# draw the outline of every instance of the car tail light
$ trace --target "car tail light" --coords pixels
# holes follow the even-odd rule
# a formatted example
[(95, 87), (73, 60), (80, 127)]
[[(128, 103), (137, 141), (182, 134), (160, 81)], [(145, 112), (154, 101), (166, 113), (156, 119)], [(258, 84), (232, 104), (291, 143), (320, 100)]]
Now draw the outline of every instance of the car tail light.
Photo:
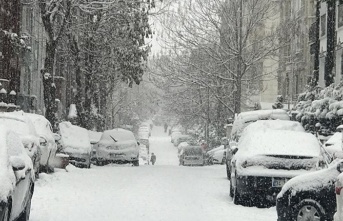
[(343, 188), (343, 187), (335, 187), (335, 191), (336, 195), (340, 195), (341, 191)]

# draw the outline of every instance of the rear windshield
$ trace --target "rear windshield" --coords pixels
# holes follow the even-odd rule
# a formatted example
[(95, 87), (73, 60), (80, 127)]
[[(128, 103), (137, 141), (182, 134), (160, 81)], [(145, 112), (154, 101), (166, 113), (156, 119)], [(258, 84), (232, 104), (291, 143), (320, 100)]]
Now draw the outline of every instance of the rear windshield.
[(200, 148), (202, 147), (197, 147), (193, 148), (188, 148), (184, 149), (184, 154), (187, 155), (202, 155), (203, 153), (202, 149)]

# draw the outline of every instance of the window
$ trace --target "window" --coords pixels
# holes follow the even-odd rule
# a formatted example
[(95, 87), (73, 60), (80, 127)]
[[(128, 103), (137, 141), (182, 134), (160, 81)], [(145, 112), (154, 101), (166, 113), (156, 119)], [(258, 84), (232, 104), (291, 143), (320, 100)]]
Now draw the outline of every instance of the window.
[(338, 19), (337, 21), (338, 27), (342, 27), (343, 25), (343, 4), (339, 4), (341, 5), (338, 5)]
[(326, 32), (326, 14), (325, 14), (321, 16), (321, 36), (325, 36)]

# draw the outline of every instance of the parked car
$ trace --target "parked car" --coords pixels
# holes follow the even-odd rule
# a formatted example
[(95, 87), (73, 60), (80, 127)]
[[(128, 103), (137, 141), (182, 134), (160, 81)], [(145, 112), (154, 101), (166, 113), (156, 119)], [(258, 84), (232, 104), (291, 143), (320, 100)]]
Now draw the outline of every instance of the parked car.
[(213, 163), (217, 164), (221, 164), (224, 165), (226, 161), (226, 148), (225, 150), (223, 146), (222, 149), (215, 151), (212, 156), (213, 162)]
[(181, 129), (180, 129), (176, 127), (171, 129), (171, 135), (170, 133), (171, 138), (171, 142), (174, 143), (174, 141), (176, 138), (178, 136), (182, 134)]
[(178, 156), (179, 156), (184, 147), (190, 146), (188, 142), (181, 142), (178, 146)]
[(59, 123), (59, 130), (61, 137), (61, 144), (63, 148), (62, 153), (69, 155), (69, 163), (70, 163), (78, 167), (85, 168), (90, 168), (91, 164), (91, 145), (87, 129), (74, 125), (66, 121)]
[(336, 212), (334, 215), (334, 221), (343, 221), (343, 196), (342, 198), (343, 192), (342, 193), (343, 185), (343, 161), (339, 162), (341, 163), (338, 163), (336, 168), (337, 170), (340, 174), (339, 174), (335, 183), (336, 202)]
[(139, 146), (132, 132), (130, 131), (118, 128), (116, 129), (104, 131), (102, 136), (100, 140), (96, 145), (96, 156), (98, 165), (102, 165), (106, 163), (131, 163), (135, 166), (139, 166)]
[[(245, 112), (246, 114), (241, 116), (241, 114), (237, 116), (238, 123), (234, 123), (234, 126), (232, 130), (232, 134), (228, 146), (227, 144), (226, 157), (226, 166), (227, 178), (231, 180), (231, 160), (234, 154), (233, 150), (237, 148), (237, 144), (243, 132), (248, 127), (252, 134), (256, 131), (262, 131), (267, 129), (280, 130), (284, 130), (304, 132), (305, 131), (303, 127), (299, 122), (291, 121), (287, 120), (288, 116), (286, 112), (281, 110), (275, 112), (271, 111), (264, 111), (260, 112), (260, 111)], [(256, 120), (259, 119), (266, 119), (267, 120)]]
[(25, 115), (29, 117), (33, 124), (40, 138), (41, 159), (40, 160), (40, 171), (48, 172), (52, 172), (54, 170), (53, 163), (55, 160), (56, 153), (57, 149), (57, 145), (55, 141), (56, 141), (60, 139), (60, 135), (53, 132), (52, 128), (50, 123), (44, 116), (36, 114), (26, 113)]
[(276, 206), (278, 221), (293, 221), (297, 220), (302, 221), (312, 220), (325, 221), (332, 221), (336, 210), (335, 181), (340, 173), (337, 169), (337, 166), (343, 162), (342, 160), (335, 160), (327, 168), (317, 171), (295, 177), (288, 181), (282, 188), (276, 199)]
[(91, 131), (89, 130), (88, 129), (88, 133), (92, 149), (91, 154), (91, 163), (95, 164), (96, 162), (96, 151), (95, 144), (99, 142), (101, 138), (102, 134), (102, 132)]
[(191, 166), (198, 165), (203, 166), (204, 164), (204, 155), (203, 150), (201, 146), (185, 146), (181, 151), (179, 159), (180, 163), (180, 165), (186, 166), (187, 165)]
[(295, 131), (278, 130), (267, 129), (263, 131), (252, 131), (248, 133), (245, 132), (237, 146), (238, 151), (233, 157), (231, 162), (232, 166), (230, 188), (230, 194), (233, 198), (234, 204), (241, 204), (248, 198), (254, 202), (254, 198), (261, 202), (271, 203), (275, 202), (276, 196), (286, 182), (290, 179), (296, 176), (323, 168), (325, 164), (320, 144), (314, 135), (308, 133)]
[(0, 126), (3, 125), (10, 130), (14, 131), (19, 135), (27, 153), (31, 159), (33, 163), (33, 170), (34, 168), (36, 178), (39, 178), (40, 166), (41, 152), (39, 140), (39, 137), (33, 124), (31, 120), (26, 116), (24, 112), (20, 111), (18, 112), (0, 113)]
[(7, 129), (7, 126), (0, 126), (0, 137), (2, 138), (0, 141), (0, 178), (1, 182), (0, 189), (0, 221), (11, 221), (16, 220), (25, 221), (29, 220), (31, 207), (31, 201), (34, 190), (34, 184), (35, 176), (32, 161), (28, 155), (20, 139), (20, 136), (14, 132)]

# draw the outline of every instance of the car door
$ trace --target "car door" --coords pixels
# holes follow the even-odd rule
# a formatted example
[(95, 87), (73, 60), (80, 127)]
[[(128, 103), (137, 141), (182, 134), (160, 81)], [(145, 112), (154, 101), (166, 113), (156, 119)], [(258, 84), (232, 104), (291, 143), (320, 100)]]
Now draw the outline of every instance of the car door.
[[(14, 190), (12, 194), (12, 201), (11, 218), (13, 219), (18, 217), (23, 211), (30, 196), (30, 189), (32, 173), (31, 168), (26, 166), (18, 170), (13, 167), (16, 179), (16, 184)], [(7, 139), (11, 142), (7, 142), (8, 147), (8, 151), (10, 159), (14, 159), (17, 158), (25, 164), (25, 159), (22, 158), (23, 155), (29, 159), (26, 153), (19, 137), (15, 133), (11, 132), (7, 134)]]

